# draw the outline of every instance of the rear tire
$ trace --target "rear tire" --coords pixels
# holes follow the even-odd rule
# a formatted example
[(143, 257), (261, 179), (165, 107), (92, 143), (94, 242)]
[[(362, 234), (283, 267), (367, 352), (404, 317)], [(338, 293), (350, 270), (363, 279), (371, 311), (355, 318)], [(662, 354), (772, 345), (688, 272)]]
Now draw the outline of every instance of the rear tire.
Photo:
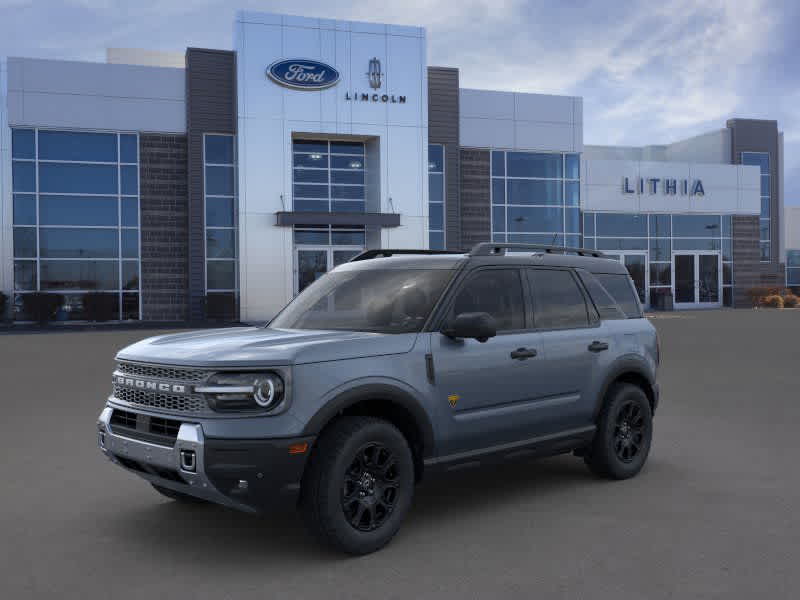
[(404, 436), (393, 424), (378, 418), (356, 416), (340, 418), (327, 428), (319, 439), (303, 477), (300, 501), (300, 508), (307, 526), (314, 536), (325, 545), (348, 554), (361, 555), (373, 552), (386, 545), (397, 532), (412, 502), (415, 477), (412, 453)]
[(151, 483), (152, 487), (160, 494), (170, 499), (187, 504), (201, 504), (206, 503), (206, 500), (193, 496)]
[(647, 459), (651, 444), (653, 428), (652, 413), (648, 397), (640, 387), (626, 383), (617, 383), (610, 388), (598, 421), (596, 433), (584, 460), (592, 472), (599, 476), (611, 479), (625, 479), (635, 476), (643, 467)]

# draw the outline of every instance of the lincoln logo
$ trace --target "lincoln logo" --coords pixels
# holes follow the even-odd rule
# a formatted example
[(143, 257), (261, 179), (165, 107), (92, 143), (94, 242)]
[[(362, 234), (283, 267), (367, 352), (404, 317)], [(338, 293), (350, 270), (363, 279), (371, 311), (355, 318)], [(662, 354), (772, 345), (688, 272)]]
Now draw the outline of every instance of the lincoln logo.
[(181, 384), (170, 384), (132, 378), (121, 376), (116, 376), (115, 381), (118, 385), (149, 391), (154, 391), (171, 393), (176, 394), (183, 394), (187, 393), (186, 385)]
[(382, 78), (381, 65), (379, 60), (376, 56), (369, 61), (368, 73), (367, 74), (369, 81), (370, 87), (374, 89), (379, 89), (381, 86), (381, 80)]
[(318, 90), (328, 88), (337, 84), (340, 78), (339, 72), (331, 66), (315, 60), (297, 59), (288, 59), (274, 62), (268, 67), (267, 72), (268, 77), (278, 84), (294, 89), (309, 90)]

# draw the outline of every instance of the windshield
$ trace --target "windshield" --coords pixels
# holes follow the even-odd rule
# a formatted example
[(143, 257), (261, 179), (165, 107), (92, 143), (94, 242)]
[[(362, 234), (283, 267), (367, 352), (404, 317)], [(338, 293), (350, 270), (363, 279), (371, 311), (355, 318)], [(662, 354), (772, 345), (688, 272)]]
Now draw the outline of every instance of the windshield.
[(363, 331), (386, 333), (407, 333), (420, 331), (432, 309), (453, 274), (453, 270), (439, 269), (409, 269), (397, 270), (360, 269), (331, 272), (313, 283), (291, 302), (270, 324), (271, 328)]

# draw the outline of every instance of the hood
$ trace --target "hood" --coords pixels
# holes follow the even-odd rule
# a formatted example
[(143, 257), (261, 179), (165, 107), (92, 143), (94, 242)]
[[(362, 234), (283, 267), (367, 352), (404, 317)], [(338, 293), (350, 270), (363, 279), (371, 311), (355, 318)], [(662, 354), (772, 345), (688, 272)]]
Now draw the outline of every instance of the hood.
[(122, 349), (117, 355), (117, 359), (151, 363), (187, 366), (216, 367), (275, 366), (350, 359), (371, 356), (397, 354), (409, 352), (413, 346), (417, 334), (401, 334), (395, 335), (361, 332), (271, 329), (258, 327), (239, 328), (235, 327), (164, 335), (146, 339)]

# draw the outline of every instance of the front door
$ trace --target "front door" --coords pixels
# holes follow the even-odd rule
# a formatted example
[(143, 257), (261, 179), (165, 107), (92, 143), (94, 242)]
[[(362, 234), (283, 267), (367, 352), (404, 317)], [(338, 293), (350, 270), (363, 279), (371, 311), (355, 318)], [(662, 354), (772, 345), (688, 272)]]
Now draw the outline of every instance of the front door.
[(304, 246), (295, 249), (295, 266), (294, 291), (296, 295), (320, 277), (337, 266), (348, 261), (364, 250), (357, 247), (326, 246), (314, 247)]
[(642, 306), (645, 307), (648, 305), (648, 266), (647, 253), (642, 251), (614, 251), (616, 252), (606, 253), (606, 257), (618, 260), (625, 265), (633, 281)]
[(675, 308), (713, 308), (722, 306), (720, 256), (719, 252), (682, 252), (673, 254), (673, 282), (674, 304)]
[(452, 454), (519, 440), (536, 435), (530, 424), (540, 412), (536, 410), (543, 396), (543, 385), (547, 378), (547, 365), (541, 343), (541, 335), (528, 326), (522, 275), (518, 269), (488, 268), (471, 273), (455, 292), (450, 301), (445, 323), (462, 313), (485, 312), (493, 316), (497, 324), (497, 336), (482, 343), (474, 339), (452, 339), (439, 332), (431, 333), (431, 350), (435, 373), (434, 400), (449, 417), (444, 420), (441, 450), (442, 454)]

